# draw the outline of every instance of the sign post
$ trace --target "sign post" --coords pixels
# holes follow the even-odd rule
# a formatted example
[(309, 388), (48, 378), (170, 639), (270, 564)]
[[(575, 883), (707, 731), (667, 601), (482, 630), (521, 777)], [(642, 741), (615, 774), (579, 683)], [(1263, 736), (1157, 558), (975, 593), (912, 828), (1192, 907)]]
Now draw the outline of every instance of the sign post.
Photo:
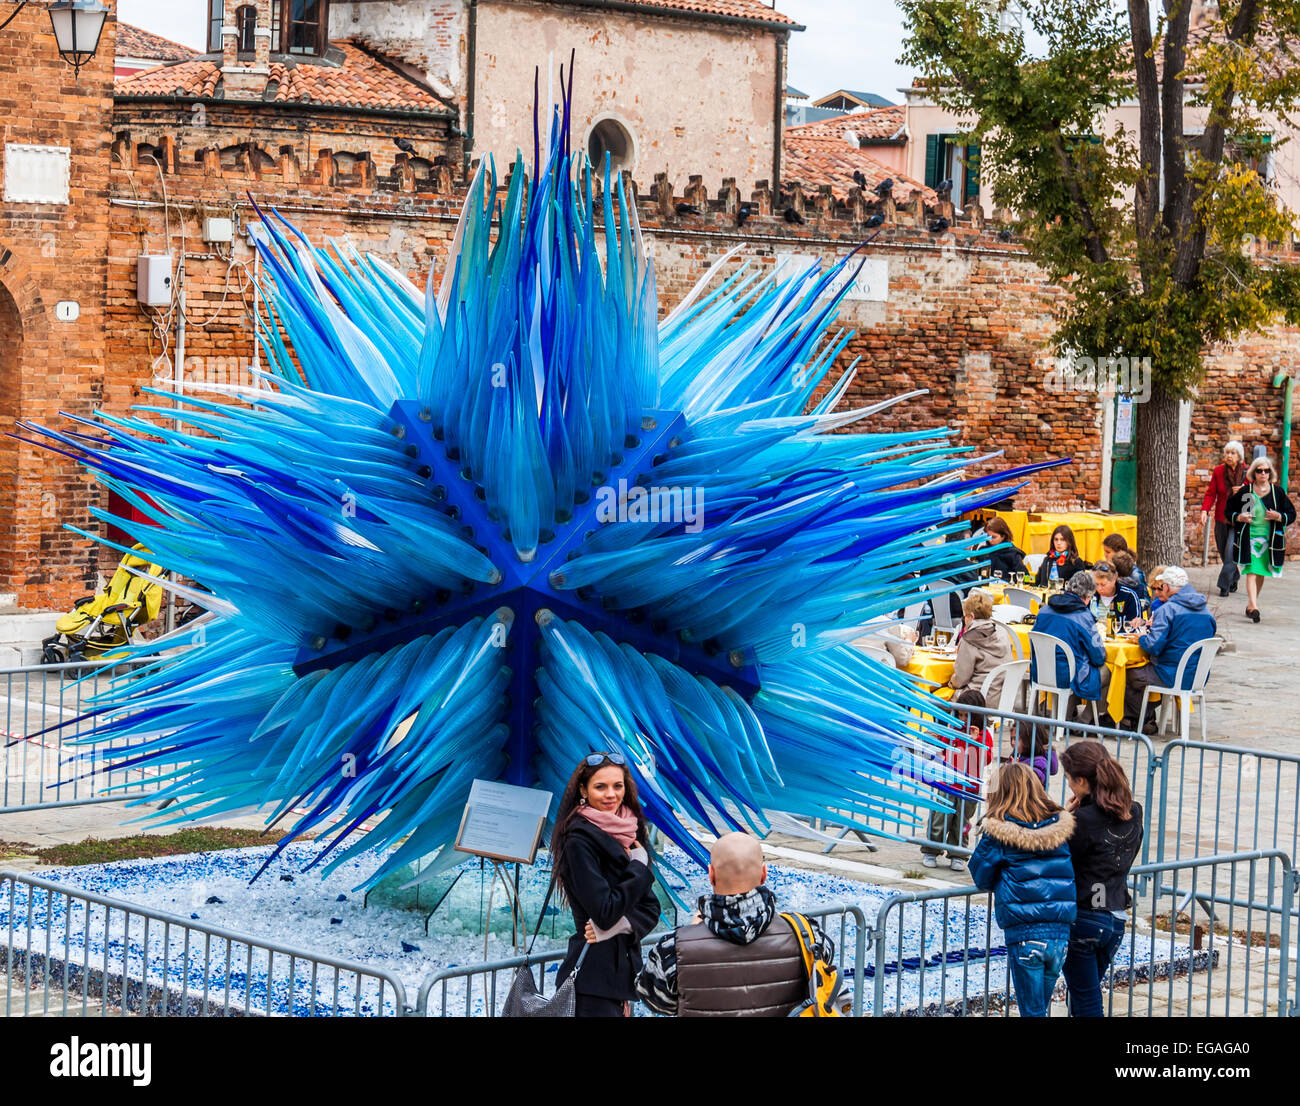
[[(499, 877), (510, 901), (512, 914), (512, 943), (518, 948), (521, 934), (525, 933), (519, 891), (519, 865), (534, 863), (553, 793), (498, 782), (475, 779), (472, 783), (454, 845), (456, 850), (486, 858), (492, 862), (495, 876)], [(495, 891), (495, 878), (484, 931), (485, 939), (484, 957), (487, 957), (487, 935), (490, 930), (492, 902)], [(515, 863), (513, 894), (503, 866), (508, 863)]]

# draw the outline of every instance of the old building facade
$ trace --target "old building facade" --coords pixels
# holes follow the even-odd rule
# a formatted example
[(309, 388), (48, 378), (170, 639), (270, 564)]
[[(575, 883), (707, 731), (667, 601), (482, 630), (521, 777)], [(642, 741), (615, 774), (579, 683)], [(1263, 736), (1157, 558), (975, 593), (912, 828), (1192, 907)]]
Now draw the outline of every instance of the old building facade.
[[(254, 20), (216, 23), (223, 49), (111, 83), (112, 49), (103, 49), (75, 86), (52, 49), (28, 77), (11, 44), (0, 37), (0, 101), (15, 114), (37, 104), (37, 117), (10, 127), (8, 142), (69, 149), (67, 202), (6, 202), (0, 217), (0, 432), (20, 418), (57, 426), (60, 412), (124, 414), (145, 387), (248, 382), (259, 358), (253, 326), (262, 274), (244, 231), (261, 208), (278, 210), (317, 242), (333, 237), (386, 258), (422, 286), (432, 267), (441, 273), (464, 191), (464, 105), (436, 73), (385, 54), (364, 36), (337, 37), (338, 7), (330, 17), (330, 37), (285, 39), (275, 0), (257, 0)], [(1067, 456), (1073, 463), (1042, 474), (1016, 496), (1022, 507), (1058, 508), (1105, 502), (1111, 397), (1048, 391), (1054, 309), (1065, 296), (970, 203), (962, 213), (877, 158), (897, 156), (894, 117), (881, 115), (872, 125), (854, 124), (855, 145), (835, 129), (791, 134), (783, 186), (773, 189), (770, 167), (712, 180), (721, 163), (711, 157), (676, 174), (647, 163), (629, 176), (655, 258), (662, 307), (667, 310), (724, 251), (741, 242), (742, 256), (760, 267), (841, 257), (867, 237), (869, 219), (884, 219), (838, 322), (856, 331), (841, 364), (862, 358), (847, 404), (865, 403), (922, 387), (929, 393), (880, 416), (882, 428), (951, 426), (982, 451), (1005, 451), (982, 468)], [(60, 527), (100, 528), (90, 509), (110, 504), (88, 477), (56, 455), (0, 437), (0, 589), (28, 607), (61, 608), (94, 585), (97, 572), (115, 559)], [(1278, 330), (1214, 356), (1211, 376), (1189, 416), (1187, 500), (1191, 519), (1222, 439), (1230, 434), (1279, 447), (1284, 395), (1270, 384), (1276, 372), (1300, 372), (1296, 334)], [(168, 304), (144, 307), (137, 296), (136, 265), (141, 253), (170, 254), (175, 293)], [(872, 184), (895, 173), (896, 192), (885, 199), (851, 180), (857, 166)], [(55, 307), (65, 300), (80, 305), (75, 321), (60, 322)], [(740, 203), (753, 212), (739, 227)], [(701, 213), (678, 213), (681, 200)]]

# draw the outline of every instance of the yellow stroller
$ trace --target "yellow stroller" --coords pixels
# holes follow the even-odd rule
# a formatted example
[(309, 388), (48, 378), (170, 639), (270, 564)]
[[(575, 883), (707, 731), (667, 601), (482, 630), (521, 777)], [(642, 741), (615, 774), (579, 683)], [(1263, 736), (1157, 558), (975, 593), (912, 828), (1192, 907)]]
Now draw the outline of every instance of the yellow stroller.
[[(43, 664), (52, 665), (113, 658), (109, 653), (114, 649), (134, 644), (133, 632), (158, 616), (164, 592), (159, 581), (166, 573), (162, 567), (149, 561), (149, 552), (137, 543), (133, 548), (136, 552), (124, 555), (105, 590), (75, 601), (73, 610), (58, 619), (56, 626), (56, 634), (43, 640)], [(140, 577), (130, 570), (147, 574)]]

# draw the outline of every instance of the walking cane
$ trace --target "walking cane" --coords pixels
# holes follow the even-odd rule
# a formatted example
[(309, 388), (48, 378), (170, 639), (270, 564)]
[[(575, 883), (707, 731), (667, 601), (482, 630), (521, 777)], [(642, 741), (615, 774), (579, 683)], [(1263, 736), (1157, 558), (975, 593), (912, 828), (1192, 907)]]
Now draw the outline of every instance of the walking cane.
[(1202, 567), (1208, 566), (1208, 559), (1210, 544), (1210, 532), (1211, 522), (1208, 518), (1203, 525), (1203, 548)]

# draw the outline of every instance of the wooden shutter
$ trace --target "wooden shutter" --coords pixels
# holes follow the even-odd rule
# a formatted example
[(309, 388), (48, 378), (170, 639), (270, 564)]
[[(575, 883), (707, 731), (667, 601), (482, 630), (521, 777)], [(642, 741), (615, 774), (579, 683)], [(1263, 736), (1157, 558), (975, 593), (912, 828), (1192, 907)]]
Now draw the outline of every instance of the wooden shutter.
[(941, 162), (941, 156), (943, 136), (938, 134), (930, 134), (926, 138), (925, 184), (932, 189), (940, 182)]

